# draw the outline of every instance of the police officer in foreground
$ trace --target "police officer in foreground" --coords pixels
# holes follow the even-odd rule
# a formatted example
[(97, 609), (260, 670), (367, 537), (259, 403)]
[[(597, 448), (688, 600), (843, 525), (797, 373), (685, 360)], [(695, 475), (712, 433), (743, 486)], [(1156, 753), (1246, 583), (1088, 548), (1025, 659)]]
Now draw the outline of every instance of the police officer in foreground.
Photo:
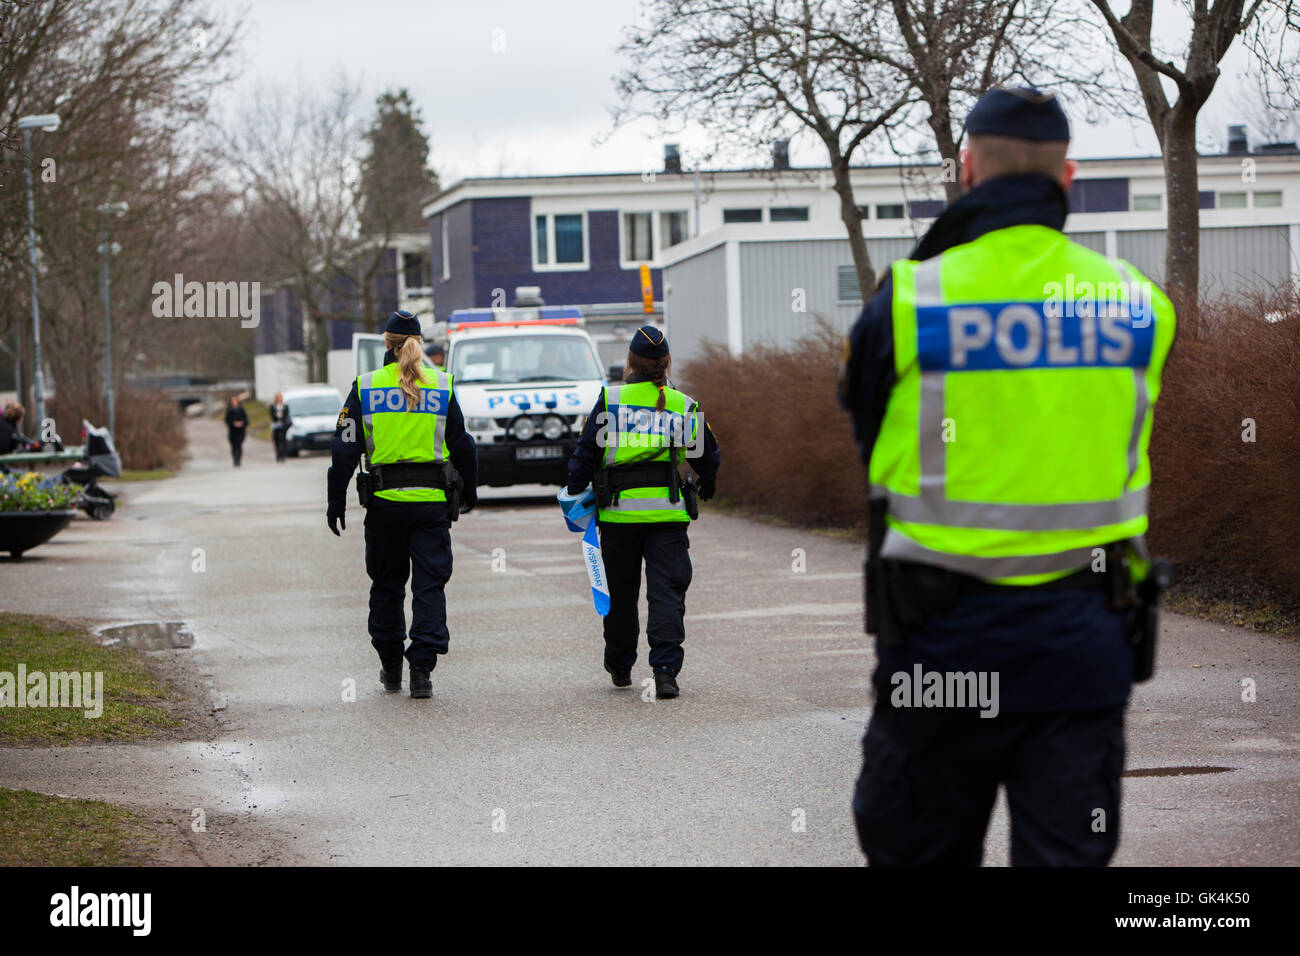
[[(659, 698), (676, 698), (680, 692), (676, 680), (683, 662), (685, 596), (692, 578), (688, 533), (689, 522), (698, 515), (697, 501), (713, 498), (721, 452), (694, 399), (668, 385), (671, 357), (663, 331), (648, 324), (634, 334), (626, 361), (623, 385), (605, 387), (587, 420), (584, 431), (568, 465), (568, 492), (579, 495), (591, 484), (597, 497), (600, 540), (610, 597), (610, 609), (604, 620), (604, 665), (615, 687), (629, 687), (639, 636), (638, 606), (643, 560), (647, 585), (649, 658)], [(683, 478), (679, 465), (688, 463), (696, 476)]]
[(854, 801), (860, 844), (872, 865), (977, 865), (999, 784), (1007, 787), (1013, 865), (1105, 865), (1117, 846), (1125, 709), (1132, 681), (1149, 676), (1158, 596), (1166, 568), (1146, 557), (1148, 442), (1163, 366), (1175, 332), (1171, 302), (1129, 265), (1076, 244), (1062, 234), (1075, 164), (1067, 159), (1069, 121), (1054, 96), (1027, 88), (985, 92), (969, 115), (962, 173), (967, 192), (939, 217), (907, 260), (896, 262), (850, 333), (840, 388), (870, 477), (867, 630), (877, 636), (876, 704), (863, 744), (864, 762)]
[[(424, 366), (420, 323), (410, 312), (393, 312), (386, 324), (384, 366), (355, 380), (337, 423), (328, 478), (328, 527), (336, 536), (345, 526), (345, 507), (349, 482), (364, 453), (368, 468), (358, 475), (358, 493), (365, 508), (366, 570), (371, 579), (368, 626), (372, 644), (381, 660), (380, 681), (387, 692), (401, 692), (403, 652), (410, 666), (410, 695), (414, 698), (432, 697), (431, 671), (448, 648), (444, 587), (453, 572), (449, 524), (476, 504), (477, 465), (475, 444), (465, 428), (450, 374)], [(413, 597), (409, 647), (405, 646), (404, 588), (409, 574)]]

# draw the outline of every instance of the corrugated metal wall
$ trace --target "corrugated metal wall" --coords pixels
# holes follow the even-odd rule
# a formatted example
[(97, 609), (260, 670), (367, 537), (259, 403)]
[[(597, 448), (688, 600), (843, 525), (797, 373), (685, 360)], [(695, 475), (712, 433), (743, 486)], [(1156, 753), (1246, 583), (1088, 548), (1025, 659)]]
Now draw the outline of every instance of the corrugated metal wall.
[(1101, 231), (1095, 231), (1093, 232), (1066, 232), (1066, 236), (1073, 241), (1088, 248), (1100, 253), (1105, 254), (1105, 233)]
[(665, 290), (664, 305), (666, 333), (676, 361), (687, 361), (697, 355), (700, 342), (706, 338), (725, 344), (727, 340), (727, 307), (725, 245), (719, 246), (670, 266), (664, 273)]
[[(1287, 228), (1283, 226), (1252, 226), (1201, 229), (1200, 268), (1203, 284), (1211, 295), (1236, 292), (1266, 284), (1274, 284), (1284, 280), (1290, 275), (1290, 254)], [(1117, 235), (1117, 252), (1120, 257), (1130, 262), (1157, 284), (1163, 281), (1165, 249), (1165, 230), (1120, 231)]]

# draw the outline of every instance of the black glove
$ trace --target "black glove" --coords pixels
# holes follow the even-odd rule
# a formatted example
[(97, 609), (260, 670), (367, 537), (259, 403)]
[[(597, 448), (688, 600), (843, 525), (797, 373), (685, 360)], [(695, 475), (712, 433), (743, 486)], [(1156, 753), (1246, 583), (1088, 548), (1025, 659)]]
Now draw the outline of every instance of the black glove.
[(340, 536), (340, 529), (346, 530), (346, 525), (344, 515), (344, 507), (331, 504), (327, 511), (327, 523), (330, 531), (336, 536)]
[(716, 492), (716, 480), (700, 480), (698, 487), (698, 496), (700, 500), (705, 501), (712, 499)]
[(471, 511), (478, 503), (478, 497), (476, 488), (467, 487), (462, 488), (461, 514), (465, 514)]

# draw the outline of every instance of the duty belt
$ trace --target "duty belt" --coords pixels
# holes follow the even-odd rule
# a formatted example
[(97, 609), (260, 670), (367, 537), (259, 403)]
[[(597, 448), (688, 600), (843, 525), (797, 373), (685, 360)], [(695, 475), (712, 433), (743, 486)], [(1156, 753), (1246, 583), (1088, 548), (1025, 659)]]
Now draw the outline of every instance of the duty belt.
[(404, 462), (370, 466), (370, 473), (373, 477), (373, 491), (380, 491), (413, 488), (446, 490), (448, 486), (443, 464), (431, 462)]
[(671, 462), (667, 461), (630, 463), (597, 470), (593, 479), (593, 487), (599, 508), (607, 508), (617, 504), (621, 492), (630, 489), (668, 487), (670, 491), (669, 499), (675, 503), (678, 499), (678, 485), (680, 478)]

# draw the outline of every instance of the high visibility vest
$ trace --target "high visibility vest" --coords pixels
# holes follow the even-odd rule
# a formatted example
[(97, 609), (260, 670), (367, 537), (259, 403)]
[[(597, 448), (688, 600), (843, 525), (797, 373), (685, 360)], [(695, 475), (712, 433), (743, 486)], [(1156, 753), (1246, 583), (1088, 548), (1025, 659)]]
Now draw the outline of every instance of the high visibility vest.
[[(399, 365), (395, 362), (358, 377), (357, 387), (368, 461), (372, 465), (406, 462), (439, 463), (449, 460), (446, 439), (447, 416), (453, 393), (452, 375), (426, 367), (421, 368), (421, 400), (415, 408), (408, 408), (408, 395), (400, 388)], [(441, 502), (447, 499), (442, 489), (405, 488), (375, 492), (377, 497), (400, 502)]]
[(1169, 299), (1129, 264), (1105, 257), (1042, 225), (1021, 225), (994, 231), (924, 262), (902, 261), (893, 264), (893, 326), (896, 380), (870, 460), (871, 495), (889, 500), (881, 557), (933, 565), (1003, 584), (1033, 585), (1094, 565), (1102, 545), (1128, 539), (1140, 577), (1145, 575), (1150, 432), (1163, 367), (1175, 334), (1175, 314)]
[[(598, 443), (603, 449), (602, 465), (607, 468), (623, 465), (670, 461), (672, 446), (677, 448), (676, 458), (679, 463), (698, 450), (697, 442), (702, 439), (699, 429), (698, 403), (680, 391), (670, 388), (664, 389), (665, 409), (657, 409), (659, 390), (652, 382), (605, 387), (603, 395), (605, 418), (598, 431)], [(617, 523), (685, 522), (690, 521), (682, 492), (675, 503), (670, 500), (670, 486), (664, 485), (621, 490), (616, 505), (599, 510), (598, 521)]]

